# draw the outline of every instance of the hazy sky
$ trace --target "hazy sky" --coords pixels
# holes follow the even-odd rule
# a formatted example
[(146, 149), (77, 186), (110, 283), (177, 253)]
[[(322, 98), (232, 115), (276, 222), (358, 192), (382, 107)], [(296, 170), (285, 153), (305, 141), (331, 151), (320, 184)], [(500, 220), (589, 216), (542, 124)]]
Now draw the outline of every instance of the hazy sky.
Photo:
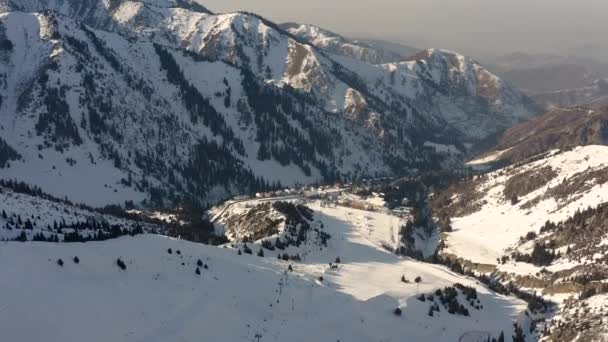
[(421, 47), (441, 47), (476, 55), (498, 54), (516, 51), (543, 52), (557, 52), (564, 53), (576, 49), (582, 54), (589, 54), (608, 59), (608, 0), (374, 0), (370, 1), (350, 0), (309, 0), (301, 1), (259, 0), (198, 0), (214, 12), (225, 12), (240, 10), (253, 11), (277, 22), (294, 21), (315, 24), (349, 36), (383, 37)]

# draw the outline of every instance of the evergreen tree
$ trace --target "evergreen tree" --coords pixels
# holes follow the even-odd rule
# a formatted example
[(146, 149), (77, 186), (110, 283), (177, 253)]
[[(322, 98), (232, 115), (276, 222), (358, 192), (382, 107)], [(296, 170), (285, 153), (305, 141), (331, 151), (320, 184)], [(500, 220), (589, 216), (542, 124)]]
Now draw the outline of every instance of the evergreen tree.
[(244, 253), (252, 255), (250, 254), (252, 254), (252, 250), (246, 245), (248, 244), (244, 244), (243, 247), (243, 249)]
[(57, 262), (57, 264), (61, 267), (64, 265), (64, 261), (63, 263), (62, 259), (58, 259)]
[(197, 267), (195, 271), (196, 276), (197, 275), (200, 275), (201, 273), (199, 268)]
[(27, 238), (27, 234), (24, 232), (26, 231), (22, 231), (20, 235), (16, 238), (15, 237), (14, 241), (22, 242), (26, 242), (28, 240)]
[(79, 264), (80, 261), (78, 257), (76, 255), (73, 259), (74, 263)]
[(523, 331), (519, 325), (515, 324), (515, 334), (513, 337), (513, 342), (526, 342), (524, 333), (523, 332)]
[(122, 270), (126, 270), (127, 267), (125, 263), (119, 258), (116, 261), (116, 265)]

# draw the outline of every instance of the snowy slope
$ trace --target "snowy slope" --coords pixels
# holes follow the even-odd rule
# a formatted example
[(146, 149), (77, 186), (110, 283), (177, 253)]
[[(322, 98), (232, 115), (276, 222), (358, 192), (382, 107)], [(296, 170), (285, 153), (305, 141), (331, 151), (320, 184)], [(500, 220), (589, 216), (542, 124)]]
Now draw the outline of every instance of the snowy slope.
[[(150, 235), (84, 244), (3, 243), (0, 253), (0, 267), (5, 275), (0, 282), (0, 291), (12, 294), (2, 300), (0, 339), (7, 340), (125, 341), (178, 340), (207, 339), (217, 341), (256, 341), (258, 333), (261, 341), (299, 341), (322, 340), (361, 341), (399, 341), (405, 338), (421, 341), (454, 341), (468, 331), (486, 331), (497, 337), (500, 331), (511, 334), (513, 320), (517, 320), (524, 308), (520, 301), (497, 295), (469, 280), (440, 267), (399, 258), (353, 236), (347, 225), (333, 225), (328, 220), (328, 226), (345, 235), (341, 244), (356, 248), (331, 247), (333, 252), (342, 252), (343, 263), (338, 270), (330, 271), (326, 263), (293, 264), (293, 272), (287, 271), (289, 264), (272, 257), (263, 258), (244, 254), (239, 256), (234, 250), (206, 246)], [(472, 309), (469, 317), (448, 314), (443, 308), (431, 318), (427, 314), (430, 304), (414, 298), (419, 293), (431, 293), (439, 287), (451, 286), (456, 282), (475, 287), (484, 309)], [(404, 284), (399, 281), (400, 274), (423, 277), (420, 284)], [(120, 270), (115, 263), (118, 257), (126, 263), (126, 270)], [(208, 268), (200, 267), (200, 275), (195, 274), (198, 259)], [(395, 307), (402, 307), (401, 317), (393, 314)], [(62, 268), (55, 262), (60, 258), (65, 262)], [(71, 260), (76, 255), (80, 261), (77, 265)], [(320, 274), (324, 276), (323, 282), (317, 279)]]
[(571, 298), (555, 316), (547, 326), (540, 341), (550, 341), (559, 339), (563, 340), (567, 339), (574, 342), (591, 341), (605, 341), (608, 335), (608, 331), (605, 324), (606, 320), (605, 309), (608, 303), (608, 299), (606, 295), (599, 295), (593, 297), (578, 301)]
[(57, 241), (64, 241), (65, 235), (76, 232), (85, 239), (94, 238), (100, 234), (110, 237), (112, 233), (122, 235), (130, 232), (145, 232), (162, 233), (166, 229), (160, 224), (153, 224), (115, 216), (53, 198), (48, 198), (15, 191), (13, 189), (0, 186), (0, 240), (11, 240), (19, 237), (24, 233), (27, 240), (31, 240), (41, 235), (46, 239), (57, 237)]
[[(15, 341), (164, 341), (209, 339), (215, 341), (307, 341), (311, 340), (370, 341), (400, 341), (406, 338), (418, 341), (457, 340), (464, 335), (467, 342), (476, 336), (498, 336), (502, 331), (508, 336), (513, 330), (512, 321), (527, 327), (526, 304), (515, 298), (496, 294), (473, 279), (456, 274), (443, 267), (400, 257), (386, 250), (384, 246), (394, 244), (403, 218), (391, 215), (378, 195), (366, 198), (348, 195), (351, 200), (366, 204), (366, 210), (337, 206), (325, 206), (318, 200), (305, 203), (311, 208), (310, 221), (330, 237), (323, 246), (310, 233), (301, 245), (287, 247), (281, 252), (302, 255), (299, 261), (285, 261), (275, 256), (281, 251), (263, 248), (265, 257), (255, 256), (261, 248), (261, 240), (249, 244), (254, 253), (248, 254), (240, 242), (217, 247), (192, 243), (158, 235), (144, 234), (83, 243), (0, 241), (0, 293), (11, 294), (0, 299), (0, 340)], [(38, 191), (11, 185), (11, 188), (0, 188), (0, 238), (10, 239), (23, 230), (29, 240), (33, 234), (59, 235), (72, 232), (71, 224), (102, 222), (128, 229), (139, 223), (145, 232), (162, 231), (162, 227), (109, 216), (53, 198)], [(213, 209), (227, 226), (231, 217), (272, 199), (235, 199), (229, 207)], [(455, 292), (451, 300), (461, 304), (464, 314), (450, 313), (437, 296), (430, 298), (438, 290)], [(78, 230), (83, 237), (95, 231), (81, 226)], [(304, 201), (294, 193), (291, 200), (281, 197), (279, 201)], [(24, 228), (26, 220), (34, 223), (32, 228)], [(475, 300), (468, 297), (474, 288)], [(327, 189), (327, 194), (335, 193), (335, 189)], [(430, 316), (430, 307), (437, 307)]]
[(394, 62), (398, 62), (413, 54), (418, 51), (412, 48), (380, 41), (364, 41), (349, 39), (335, 33), (313, 25), (293, 23), (284, 23), (279, 26), (295, 36), (309, 42), (315, 46), (336, 55), (344, 56), (356, 59), (371, 64), (381, 64)]
[[(397, 64), (375, 65), (333, 55), (294, 36), (262, 17), (248, 13), (212, 14), (188, 1), (81, 1), (4, 1), (0, 18), (1, 97), (0, 156), (0, 176), (39, 185), (58, 196), (95, 205), (133, 200), (151, 206), (165, 206), (187, 201), (206, 203), (236, 194), (264, 190), (277, 183), (290, 184), (403, 173), (409, 170), (440, 166), (447, 156), (428, 147), (444, 145), (461, 153), (480, 140), (537, 112), (527, 98), (466, 57), (441, 50), (428, 51), (414, 60)], [(479, 123), (476, 130), (469, 130), (472, 121)], [(6, 149), (13, 152), (10, 159), (3, 156)]]
[[(453, 232), (447, 233), (445, 252), (456, 255), (473, 262), (487, 264), (496, 264), (507, 248), (514, 247), (521, 237), (532, 231), (537, 233), (547, 220), (558, 222), (573, 216), (576, 212), (608, 201), (608, 192), (605, 184), (608, 164), (608, 146), (590, 145), (561, 152), (555, 151), (547, 157), (521, 165), (511, 166), (491, 173), (472, 184), (475, 194), (473, 200), (457, 192), (453, 194), (453, 200), (450, 206), (468, 206), (472, 208), (463, 215), (452, 217)], [(518, 196), (518, 204), (512, 204), (511, 192)], [(460, 198), (468, 202), (461, 202)]]

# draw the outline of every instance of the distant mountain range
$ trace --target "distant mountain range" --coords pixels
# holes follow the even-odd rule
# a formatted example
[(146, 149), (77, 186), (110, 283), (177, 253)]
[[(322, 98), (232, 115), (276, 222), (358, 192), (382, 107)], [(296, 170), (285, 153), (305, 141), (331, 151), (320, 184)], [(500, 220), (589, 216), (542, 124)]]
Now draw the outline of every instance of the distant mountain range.
[(547, 108), (581, 106), (587, 106), (597, 108), (608, 105), (608, 65), (589, 58), (541, 54), (514, 53), (488, 61), (488, 68), (504, 79), (514, 84), (524, 91), (540, 104)]

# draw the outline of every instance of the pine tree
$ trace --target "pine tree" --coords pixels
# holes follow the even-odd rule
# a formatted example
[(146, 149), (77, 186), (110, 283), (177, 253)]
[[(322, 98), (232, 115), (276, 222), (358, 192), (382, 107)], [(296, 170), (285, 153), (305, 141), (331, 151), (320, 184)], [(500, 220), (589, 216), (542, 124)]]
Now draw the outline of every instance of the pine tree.
[(80, 261), (78, 257), (76, 255), (73, 260), (75, 262), (73, 263), (79, 264)]
[(116, 265), (122, 270), (126, 270), (127, 267), (125, 263), (119, 258), (118, 258), (116, 262)]
[(515, 334), (513, 337), (513, 342), (526, 342), (524, 333), (523, 332), (523, 331), (519, 325), (515, 324)]
[(244, 253), (252, 255), (250, 254), (252, 254), (252, 250), (246, 245), (248, 244), (244, 244), (243, 247), (243, 249)]
[(201, 260), (199, 258), (197, 261), (197, 265), (198, 267), (202, 267), (203, 264)]
[(26, 242), (28, 240), (27, 237), (27, 233), (26, 235), (25, 231), (21, 231), (21, 233), (18, 237), (13, 240), (15, 241), (22, 242)]
[(60, 267), (63, 267), (64, 263), (62, 260), (63, 259), (59, 259), (58, 258), (57, 263)]
[(197, 267), (195, 271), (196, 276), (197, 275), (200, 275), (201, 273), (199, 268)]
[(264, 257), (264, 253), (262, 248), (260, 248), (257, 254), (257, 256), (262, 257)]
[(500, 331), (502, 332), (500, 334), (497, 342), (505, 342), (504, 339), (504, 331)]

